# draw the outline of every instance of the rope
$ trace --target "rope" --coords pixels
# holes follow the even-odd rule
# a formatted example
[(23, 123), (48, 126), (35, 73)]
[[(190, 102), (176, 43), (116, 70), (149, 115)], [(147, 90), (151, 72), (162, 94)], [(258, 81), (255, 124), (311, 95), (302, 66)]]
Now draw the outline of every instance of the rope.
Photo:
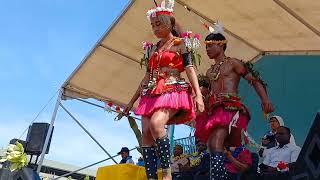
[[(42, 108), (40, 111), (31, 122), (29, 125), (31, 125), (34, 121), (35, 122), (40, 115), (46, 108), (50, 103), (52, 100), (57, 94), (60, 90), (59, 88), (52, 96), (48, 101)], [(21, 139), (22, 137), (26, 132), (29, 128), (29, 126), (23, 131), (23, 132), (18, 139)]]

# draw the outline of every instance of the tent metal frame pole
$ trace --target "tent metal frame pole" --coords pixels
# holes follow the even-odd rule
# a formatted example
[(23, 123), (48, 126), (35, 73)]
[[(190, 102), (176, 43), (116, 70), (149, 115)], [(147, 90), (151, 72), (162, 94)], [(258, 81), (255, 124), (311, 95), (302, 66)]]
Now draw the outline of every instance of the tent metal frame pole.
[(279, 0), (272, 0), (284, 10), (296, 19), (305, 26), (318, 36), (320, 37), (320, 31), (318, 31), (315, 27), (310, 24), (304, 19), (300, 16), (293, 10), (290, 8), (284, 3)]
[(114, 161), (115, 164), (118, 164), (115, 160), (103, 146), (99, 143), (87, 129), (72, 115), (64, 106), (60, 103), (61, 108), (77, 123), (85, 132), (85, 133), (89, 135), (92, 140), (95, 141), (95, 142), (109, 157), (110, 158)]
[(103, 44), (100, 44), (100, 48), (101, 47), (108, 50), (112, 51), (112, 52), (124, 57), (136, 63), (139, 63), (140, 65), (140, 61), (132, 57), (128, 56), (123, 53), (121, 53), (121, 52), (111, 48)]
[[(105, 109), (105, 107), (95, 103), (87, 101), (83, 99), (73, 97), (69, 96), (64, 96), (66, 97), (73, 98), (71, 99), (77, 100), (84, 103), (97, 107), (103, 109)], [(136, 120), (142, 121), (141, 120), (141, 119), (136, 117), (131, 117), (134, 118)], [(112, 110), (112, 112), (117, 113), (115, 110)]]
[(174, 137), (175, 125), (169, 125), (168, 127), (168, 131), (170, 143), (171, 147), (170, 145), (170, 150), (171, 154), (173, 154), (174, 146)]
[(261, 52), (259, 53), (248, 61), (251, 62), (253, 63), (256, 62), (260, 59), (265, 56), (265, 52)]
[(43, 166), (43, 161), (49, 144), (49, 140), (53, 131), (54, 121), (55, 123), (56, 118), (60, 103), (61, 103), (62, 95), (62, 88), (61, 90), (60, 88), (59, 93), (55, 107), (54, 111), (52, 115), (51, 122), (49, 126), (48, 132), (46, 136), (45, 142), (41, 153), (40, 158), (36, 172), (39, 174), (41, 170), (42, 164)]
[(318, 50), (300, 50), (284, 51), (266, 51), (264, 52), (266, 56), (267, 55), (320, 55), (320, 49)]
[[(61, 176), (54, 179), (52, 180), (57, 180), (63, 177), (66, 177), (73, 174), (85, 169), (89, 168), (96, 165), (111, 159), (110, 157), (106, 159), (104, 159), (95, 163), (91, 164), (79, 169), (73, 171), (65, 174)], [(128, 151), (131, 151), (137, 149), (137, 147), (133, 148)], [(120, 155), (115, 155), (111, 157), (114, 158)]]

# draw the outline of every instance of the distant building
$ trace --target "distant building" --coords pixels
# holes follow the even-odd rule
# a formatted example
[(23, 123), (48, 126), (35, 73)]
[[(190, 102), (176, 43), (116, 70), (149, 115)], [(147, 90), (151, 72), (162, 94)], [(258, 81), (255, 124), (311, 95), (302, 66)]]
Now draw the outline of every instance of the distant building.
[[(50, 179), (49, 180), (63, 175), (70, 172), (74, 171), (81, 168), (77, 166), (55, 161), (45, 159), (43, 165), (41, 169), (40, 177), (44, 178), (48, 177)], [(95, 178), (96, 174), (96, 170), (86, 169), (72, 174), (69, 176), (73, 178), (71, 179), (82, 179), (86, 176), (88, 175), (90, 178), (90, 180), (96, 179)], [(1, 149), (0, 150), (0, 157), (2, 157), (5, 155), (5, 151), (7, 150)], [(66, 180), (67, 178), (68, 177), (64, 178), (60, 178), (60, 180)], [(30, 167), (34, 167), (33, 163), (32, 165), (31, 163)], [(2, 168), (2, 166), (0, 163), (0, 168)]]

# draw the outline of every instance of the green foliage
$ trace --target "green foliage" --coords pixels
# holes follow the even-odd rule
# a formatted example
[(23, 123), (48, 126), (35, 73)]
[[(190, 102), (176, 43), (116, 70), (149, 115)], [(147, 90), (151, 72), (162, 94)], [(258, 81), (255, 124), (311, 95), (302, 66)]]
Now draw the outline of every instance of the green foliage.
[(256, 70), (255, 71), (254, 64), (250, 62), (243, 62), (243, 63), (246, 68), (253, 76), (254, 77), (264, 86), (265, 89), (267, 87), (267, 83), (263, 81), (261, 77), (259, 72)]
[(6, 161), (8, 161), (11, 163), (10, 170), (13, 171), (19, 170), (26, 166), (27, 164), (27, 157), (25, 153), (24, 154), (24, 149), (22, 144), (18, 142), (15, 143), (17, 144), (10, 144), (7, 149), (6, 154), (1, 160), (0, 158), (0, 163), (2, 163)]

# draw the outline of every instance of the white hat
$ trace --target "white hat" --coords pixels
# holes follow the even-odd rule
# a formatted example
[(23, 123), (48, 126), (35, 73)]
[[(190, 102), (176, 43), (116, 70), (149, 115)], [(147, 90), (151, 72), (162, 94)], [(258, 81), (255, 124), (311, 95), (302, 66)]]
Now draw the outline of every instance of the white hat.
[(271, 115), (270, 120), (273, 118), (277, 119), (278, 123), (279, 121), (280, 126), (284, 126), (284, 122), (282, 118), (282, 117), (275, 115), (273, 116), (272, 117)]

